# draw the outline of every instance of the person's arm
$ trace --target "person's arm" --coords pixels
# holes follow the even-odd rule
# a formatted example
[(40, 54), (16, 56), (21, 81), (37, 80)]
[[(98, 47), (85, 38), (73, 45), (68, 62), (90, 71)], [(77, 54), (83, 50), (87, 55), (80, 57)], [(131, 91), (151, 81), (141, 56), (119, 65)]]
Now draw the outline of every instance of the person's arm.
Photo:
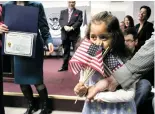
[(43, 6), (40, 2), (39, 7), (39, 27), (42, 37), (46, 44), (52, 43), (53, 41), (51, 35), (49, 31), (49, 27), (48, 24), (44, 10)]
[(149, 39), (151, 37), (152, 33), (153, 32), (154, 32), (153, 24), (151, 23), (149, 23), (149, 27), (148, 25), (146, 33), (146, 38)]
[(60, 13), (59, 23), (62, 29), (66, 24), (65, 23), (65, 21), (63, 15), (64, 11), (63, 9)]
[(75, 31), (76, 28), (80, 28), (81, 24), (82, 26), (83, 18), (82, 11), (80, 11), (78, 17), (78, 19), (72, 26)]
[(49, 27), (48, 24), (44, 10), (43, 6), (40, 2), (39, 7), (39, 26), (38, 24), (41, 34), (41, 35), (45, 43), (48, 45), (49, 53), (52, 53), (54, 49), (52, 42), (53, 44), (53, 40), (49, 31)]
[(141, 75), (147, 72), (151, 69), (153, 68), (154, 64), (154, 35), (155, 37), (154, 33), (151, 38), (145, 42), (145, 43), (133, 57), (132, 59), (126, 62), (127, 63), (122, 66), (122, 67), (117, 70), (113, 72), (113, 75), (114, 77), (117, 81), (124, 89), (128, 89), (135, 81), (139, 79)]
[(103, 92), (97, 93), (97, 94), (94, 98), (94, 100), (97, 100), (105, 102), (117, 103), (120, 102), (129, 102), (133, 100), (135, 96), (135, 90), (136, 89), (132, 88), (126, 91), (122, 89), (118, 90), (117, 90), (114, 92)]

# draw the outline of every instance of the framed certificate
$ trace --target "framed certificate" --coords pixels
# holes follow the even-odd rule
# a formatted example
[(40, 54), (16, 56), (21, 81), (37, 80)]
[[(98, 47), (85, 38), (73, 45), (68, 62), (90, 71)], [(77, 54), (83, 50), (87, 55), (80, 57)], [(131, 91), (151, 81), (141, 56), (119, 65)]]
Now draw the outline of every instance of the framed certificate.
[(31, 57), (33, 53), (34, 43), (34, 42), (36, 35), (34, 33), (20, 32), (14, 32), (10, 31), (7, 33), (5, 33), (4, 44), (4, 53), (6, 54), (13, 55), (24, 56)]

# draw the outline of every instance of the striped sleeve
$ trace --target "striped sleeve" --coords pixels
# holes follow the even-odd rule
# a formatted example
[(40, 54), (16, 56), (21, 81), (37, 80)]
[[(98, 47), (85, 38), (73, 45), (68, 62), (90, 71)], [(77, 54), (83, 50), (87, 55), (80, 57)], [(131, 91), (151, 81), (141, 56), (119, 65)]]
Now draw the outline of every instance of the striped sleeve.
[(131, 88), (130, 87), (131, 85), (143, 75), (141, 74), (147, 73), (147, 71), (148, 71), (154, 67), (154, 38), (155, 34), (153, 34), (151, 38), (148, 40), (146, 42), (139, 50), (134, 56), (131, 60), (127, 61), (126, 64), (125, 64), (120, 68), (113, 73), (113, 75), (120, 85), (125, 89)]

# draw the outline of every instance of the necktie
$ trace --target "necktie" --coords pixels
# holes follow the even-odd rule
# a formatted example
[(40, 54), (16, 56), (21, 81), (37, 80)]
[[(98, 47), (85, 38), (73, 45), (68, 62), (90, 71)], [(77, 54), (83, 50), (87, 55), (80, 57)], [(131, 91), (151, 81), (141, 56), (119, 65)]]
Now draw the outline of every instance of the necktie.
[(68, 22), (69, 22), (73, 11), (74, 10), (70, 9), (68, 11)]

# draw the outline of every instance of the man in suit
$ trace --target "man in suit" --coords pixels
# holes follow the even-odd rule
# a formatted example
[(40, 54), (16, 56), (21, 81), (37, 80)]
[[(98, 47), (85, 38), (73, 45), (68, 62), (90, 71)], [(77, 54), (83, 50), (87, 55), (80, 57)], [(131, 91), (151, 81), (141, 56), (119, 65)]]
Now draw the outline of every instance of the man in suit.
[(72, 44), (73, 50), (75, 50), (75, 46), (80, 37), (80, 27), (82, 24), (83, 20), (82, 11), (79, 10), (75, 8), (75, 6), (76, 2), (74, 1), (68, 1), (68, 8), (64, 10), (61, 11), (60, 16), (59, 22), (61, 27), (61, 35), (62, 43), (64, 50), (63, 63), (62, 67), (58, 70), (59, 72), (63, 71), (68, 70), (68, 64), (70, 57), (70, 53), (71, 49), (70, 48)]

